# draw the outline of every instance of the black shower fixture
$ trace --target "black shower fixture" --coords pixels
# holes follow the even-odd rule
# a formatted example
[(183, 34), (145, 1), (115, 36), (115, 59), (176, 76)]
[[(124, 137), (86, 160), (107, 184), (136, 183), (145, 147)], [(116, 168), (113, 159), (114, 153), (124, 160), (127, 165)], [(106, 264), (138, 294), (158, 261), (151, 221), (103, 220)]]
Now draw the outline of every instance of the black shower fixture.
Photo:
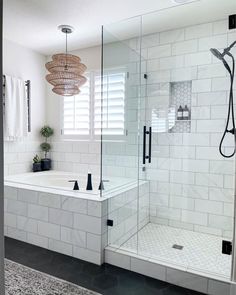
[[(231, 49), (236, 45), (236, 41), (234, 41), (230, 46), (224, 49), (222, 53), (216, 49), (215, 48), (211, 48), (210, 50), (213, 55), (217, 58), (223, 62), (223, 64), (228, 72), (230, 76), (230, 87), (229, 100), (228, 109), (227, 120), (224, 132), (222, 138), (220, 142), (219, 149), (221, 155), (226, 158), (229, 158), (234, 156), (236, 151), (236, 135), (235, 122), (234, 111), (233, 92), (233, 88), (235, 69), (235, 61), (234, 57), (230, 52)], [(225, 154), (222, 149), (222, 145), (224, 140), (227, 133), (230, 133), (234, 135), (234, 149), (232, 153), (228, 155)], [(225, 56), (231, 57), (232, 61), (232, 69), (230, 66), (228, 62), (226, 61)], [(231, 119), (232, 126), (230, 129), (229, 126), (230, 120)]]

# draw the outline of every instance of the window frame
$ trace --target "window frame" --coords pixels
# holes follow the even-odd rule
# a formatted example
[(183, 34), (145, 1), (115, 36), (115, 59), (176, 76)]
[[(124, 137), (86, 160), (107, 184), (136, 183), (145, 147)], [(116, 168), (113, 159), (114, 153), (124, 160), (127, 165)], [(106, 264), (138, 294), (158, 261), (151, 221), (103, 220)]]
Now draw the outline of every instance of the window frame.
[(64, 101), (65, 97), (61, 97), (60, 102), (60, 139), (64, 141), (82, 141), (80, 142), (87, 141), (85, 142), (94, 141), (101, 141), (101, 137), (103, 141), (116, 141), (118, 142), (125, 141), (125, 137), (127, 136), (126, 121), (126, 108), (127, 104), (126, 99), (127, 75), (127, 71), (123, 68), (118, 68), (113, 68), (106, 70), (104, 74), (111, 73), (116, 73), (123, 72), (125, 75), (124, 106), (124, 133), (121, 135), (115, 135), (95, 134), (95, 130), (94, 126), (95, 120), (95, 78), (97, 75), (101, 77), (101, 72), (98, 70), (92, 70), (85, 73), (85, 75), (88, 75), (90, 80), (89, 86), (90, 90), (89, 97), (89, 135), (74, 134), (76, 135), (68, 134), (63, 134), (64, 126)]

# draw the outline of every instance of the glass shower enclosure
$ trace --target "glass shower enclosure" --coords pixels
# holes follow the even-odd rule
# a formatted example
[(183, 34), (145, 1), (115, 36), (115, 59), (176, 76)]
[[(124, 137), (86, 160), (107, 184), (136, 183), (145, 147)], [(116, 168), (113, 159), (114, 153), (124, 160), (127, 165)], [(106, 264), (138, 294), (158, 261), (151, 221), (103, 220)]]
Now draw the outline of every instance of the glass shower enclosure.
[[(215, 5), (220, 8), (210, 16), (203, 13), (201, 5), (197, 2), (177, 6), (109, 25), (103, 27), (103, 65), (102, 118), (102, 178), (106, 187), (106, 180), (115, 182), (116, 194), (108, 199), (108, 246), (110, 250), (136, 256), (162, 265), (166, 265), (192, 273), (197, 273), (205, 277), (228, 282), (234, 279), (231, 247), (234, 243), (235, 171), (235, 157), (225, 158), (219, 153), (219, 145), (226, 123), (230, 82), (229, 76), (221, 61), (210, 52), (211, 47), (221, 51), (236, 40), (236, 30), (228, 30), (228, 15), (236, 10), (236, 4), (232, 1)], [(227, 134), (222, 149), (228, 156), (234, 149), (234, 136)], [(191, 13), (202, 16), (198, 18), (190, 17)], [(236, 48), (232, 48), (231, 53), (236, 57)], [(104, 188), (102, 196), (107, 194)], [(227, 62), (231, 65), (230, 60), (226, 57)]]

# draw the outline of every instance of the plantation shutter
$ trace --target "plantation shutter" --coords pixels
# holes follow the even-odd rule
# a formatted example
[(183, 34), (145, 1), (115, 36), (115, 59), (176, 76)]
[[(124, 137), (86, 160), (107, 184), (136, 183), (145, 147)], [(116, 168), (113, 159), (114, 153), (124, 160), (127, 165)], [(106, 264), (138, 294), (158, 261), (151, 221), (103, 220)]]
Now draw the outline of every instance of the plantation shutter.
[[(101, 100), (101, 76), (97, 74), (94, 77), (94, 131), (95, 135), (101, 134), (101, 121), (103, 122), (102, 127), (103, 131), (103, 135), (124, 135), (125, 129), (125, 72), (111, 72), (103, 75), (103, 96)], [(100, 115), (102, 110), (102, 116)]]
[(81, 90), (79, 94), (74, 96), (68, 97), (64, 97), (63, 116), (63, 131), (64, 135), (89, 135), (90, 131), (90, 80), (87, 76), (87, 82), (79, 89)]

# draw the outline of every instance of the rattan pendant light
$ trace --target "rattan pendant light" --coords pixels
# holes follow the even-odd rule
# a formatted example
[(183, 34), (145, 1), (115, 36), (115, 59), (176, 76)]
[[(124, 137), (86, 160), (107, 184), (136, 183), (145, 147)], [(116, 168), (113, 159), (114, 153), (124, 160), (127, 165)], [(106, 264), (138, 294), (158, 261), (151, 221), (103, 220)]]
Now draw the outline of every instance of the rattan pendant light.
[(56, 54), (52, 56), (52, 61), (46, 63), (46, 69), (51, 73), (46, 75), (46, 80), (55, 87), (51, 90), (55, 93), (62, 96), (72, 96), (78, 94), (80, 91), (79, 87), (85, 83), (87, 79), (82, 75), (86, 70), (86, 66), (81, 63), (81, 59), (77, 56), (68, 53), (67, 42), (67, 35), (73, 32), (73, 27), (66, 25), (62, 25), (58, 27), (65, 34), (66, 38), (66, 53)]

